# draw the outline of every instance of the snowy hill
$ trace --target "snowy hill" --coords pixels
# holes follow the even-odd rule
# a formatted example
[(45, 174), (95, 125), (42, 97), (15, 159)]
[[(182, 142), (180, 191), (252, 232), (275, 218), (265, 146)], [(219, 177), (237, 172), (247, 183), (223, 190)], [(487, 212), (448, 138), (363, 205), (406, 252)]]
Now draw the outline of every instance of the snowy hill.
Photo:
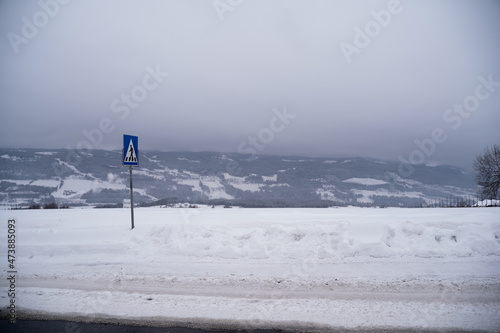
[[(411, 175), (403, 174), (398, 162), (384, 161), (362, 158), (341, 158), (337, 159), (265, 156), (249, 161), (247, 155), (238, 154), (140, 151), (140, 166), (133, 171), (134, 187), (134, 202), (146, 204), (164, 204), (178, 202), (239, 205), (249, 207), (321, 207), (337, 205), (384, 206), (398, 206), (413, 207), (419, 204), (434, 204), (451, 201), (473, 202), (476, 187), (472, 175), (457, 168), (446, 166), (415, 166)], [(24, 149), (20, 150), (0, 149), (0, 202), (3, 207), (29, 206), (34, 203), (42, 204), (56, 202), (60, 205), (87, 205), (120, 204), (129, 197), (128, 184), (129, 180), (128, 169), (121, 165), (121, 152), (98, 150), (77, 155), (74, 151), (56, 150)]]

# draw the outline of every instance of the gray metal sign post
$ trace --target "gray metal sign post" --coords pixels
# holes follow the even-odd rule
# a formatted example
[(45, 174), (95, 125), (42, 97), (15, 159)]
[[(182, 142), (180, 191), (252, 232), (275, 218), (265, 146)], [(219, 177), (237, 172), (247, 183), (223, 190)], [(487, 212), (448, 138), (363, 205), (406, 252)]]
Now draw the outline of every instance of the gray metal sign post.
[(129, 166), (130, 174), (130, 194), (131, 212), (131, 229), (134, 229), (134, 210), (133, 195), (133, 191), (132, 172), (132, 166)]
[(134, 166), (139, 167), (138, 140), (138, 136), (124, 135), (123, 138), (123, 147), (122, 160), (123, 166), (129, 166), (130, 178), (130, 193), (131, 215), (131, 229), (134, 229), (134, 213), (133, 192), (132, 169)]

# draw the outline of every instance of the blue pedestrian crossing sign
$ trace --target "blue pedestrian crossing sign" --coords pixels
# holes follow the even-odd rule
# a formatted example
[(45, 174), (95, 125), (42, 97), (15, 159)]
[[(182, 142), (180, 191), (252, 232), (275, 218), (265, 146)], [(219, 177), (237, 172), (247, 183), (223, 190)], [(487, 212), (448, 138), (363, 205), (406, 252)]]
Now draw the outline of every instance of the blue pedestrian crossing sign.
[(123, 166), (139, 166), (138, 143), (138, 136), (124, 135), (123, 138), (123, 152), (122, 156)]

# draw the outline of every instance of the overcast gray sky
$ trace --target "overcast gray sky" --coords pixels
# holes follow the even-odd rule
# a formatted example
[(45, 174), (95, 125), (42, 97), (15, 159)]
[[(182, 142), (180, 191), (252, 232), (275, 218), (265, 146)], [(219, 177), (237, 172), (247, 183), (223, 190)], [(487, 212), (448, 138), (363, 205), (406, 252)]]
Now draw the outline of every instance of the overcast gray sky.
[(401, 159), (449, 164), (470, 168), (472, 159), (487, 146), (500, 143), (500, 1), (386, 0), (381, 1), (273, 0), (155, 0), (143, 1), (121, 0), (54, 0), (28, 1), (4, 0), (0, 2), (0, 147), (64, 148), (121, 149), (123, 134), (138, 135), (140, 149), (236, 152), (316, 156), (359, 156), (395, 160)]

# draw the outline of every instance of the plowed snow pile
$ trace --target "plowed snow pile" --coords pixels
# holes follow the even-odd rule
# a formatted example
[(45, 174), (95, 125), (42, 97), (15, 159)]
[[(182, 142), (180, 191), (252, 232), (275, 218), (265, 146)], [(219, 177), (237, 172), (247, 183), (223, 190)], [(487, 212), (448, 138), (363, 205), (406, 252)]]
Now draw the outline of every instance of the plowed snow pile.
[[(230, 325), (248, 329), (261, 327), (292, 328), (315, 330), (340, 328), (355, 329), (388, 329), (475, 330), (500, 331), (500, 208), (424, 209), (373, 209), (363, 208), (301, 209), (207, 209), (153, 208), (135, 210), (135, 229), (130, 231), (130, 211), (126, 209), (0, 211), (4, 227), (0, 239), (5, 256), (1, 263), (3, 273), (7, 275), (7, 220), (14, 217), (17, 222), (17, 281), (16, 300), (18, 317), (67, 318), (91, 321), (145, 323), (149, 325), (189, 324), (215, 328)], [(4, 291), (0, 303), (3, 314), (9, 301), (7, 297), (8, 281), (2, 278), (0, 285)]]

